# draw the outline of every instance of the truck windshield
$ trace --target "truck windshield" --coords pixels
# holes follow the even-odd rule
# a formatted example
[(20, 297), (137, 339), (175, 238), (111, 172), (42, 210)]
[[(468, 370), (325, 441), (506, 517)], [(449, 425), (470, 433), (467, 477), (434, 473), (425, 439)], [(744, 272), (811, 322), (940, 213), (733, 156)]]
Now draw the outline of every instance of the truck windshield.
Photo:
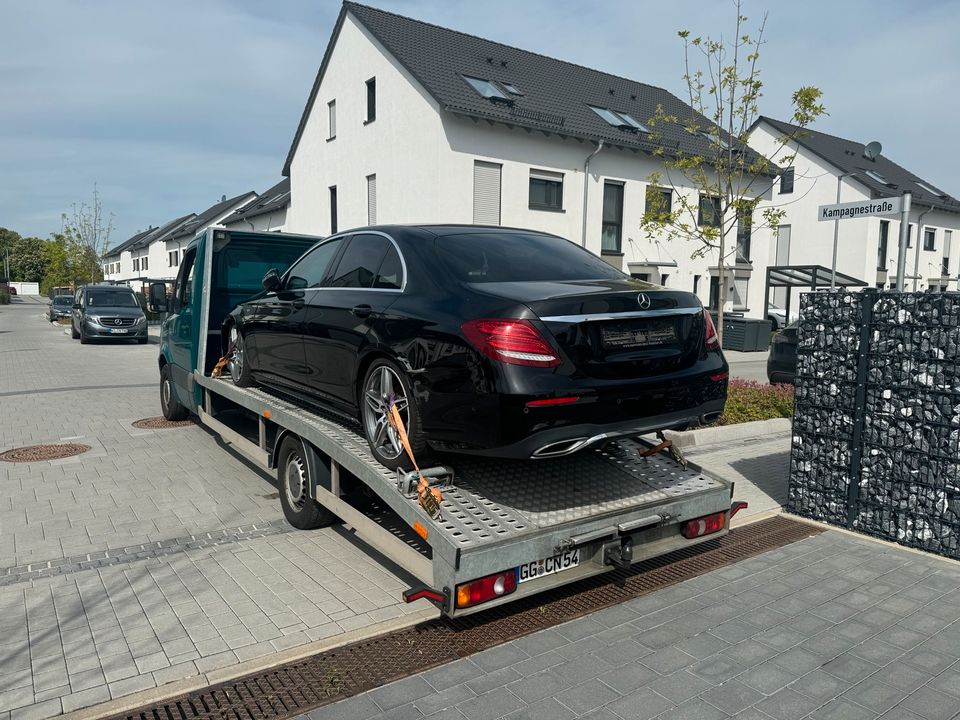
[(87, 293), (86, 303), (87, 307), (121, 307), (130, 308), (139, 307), (137, 300), (132, 292), (100, 291), (91, 291)]

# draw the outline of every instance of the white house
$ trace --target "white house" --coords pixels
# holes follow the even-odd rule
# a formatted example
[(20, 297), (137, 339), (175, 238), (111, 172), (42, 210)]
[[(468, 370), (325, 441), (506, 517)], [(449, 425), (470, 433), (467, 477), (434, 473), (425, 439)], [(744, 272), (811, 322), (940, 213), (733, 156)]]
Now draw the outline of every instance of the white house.
[[(706, 304), (716, 294), (717, 254), (691, 260), (697, 245), (688, 240), (647, 239), (640, 229), (651, 173), (662, 169), (662, 161), (651, 153), (658, 147), (643, 124), (658, 107), (685, 118), (694, 111), (662, 89), (347, 1), (338, 18), (283, 169), (290, 180), (290, 203), (286, 216), (286, 231), (324, 235), (360, 225), (401, 223), (474, 223), (531, 228), (555, 233), (579, 243), (625, 271), (671, 287), (696, 292)], [(729, 275), (732, 306), (754, 316), (761, 312), (763, 274), (752, 269), (767, 264), (771, 232), (742, 233), (741, 260)], [(686, 152), (707, 152), (707, 138), (667, 126), (662, 144)], [(708, 223), (712, 204), (692, 187), (682, 191), (703, 208), (701, 220)]]
[(286, 227), (286, 218), (290, 200), (290, 182), (288, 177), (281, 181), (232, 213), (223, 220), (220, 224), (229, 229), (278, 232), (282, 232)]
[[(752, 126), (749, 143), (755, 150), (784, 165), (785, 156), (796, 155), (793, 163), (775, 185), (770, 203), (786, 212), (768, 254), (776, 265), (832, 264), (834, 222), (818, 220), (818, 206), (837, 203), (838, 186), (841, 203), (912, 194), (905, 286), (909, 290), (956, 290), (960, 261), (960, 201), (893, 162), (881, 153), (871, 160), (863, 143), (807, 129), (800, 131), (795, 140), (784, 144), (784, 139), (795, 134), (797, 127), (763, 116)], [(858, 278), (877, 288), (895, 288), (900, 228), (900, 215), (839, 220), (837, 271)], [(783, 303), (782, 289), (777, 298)]]

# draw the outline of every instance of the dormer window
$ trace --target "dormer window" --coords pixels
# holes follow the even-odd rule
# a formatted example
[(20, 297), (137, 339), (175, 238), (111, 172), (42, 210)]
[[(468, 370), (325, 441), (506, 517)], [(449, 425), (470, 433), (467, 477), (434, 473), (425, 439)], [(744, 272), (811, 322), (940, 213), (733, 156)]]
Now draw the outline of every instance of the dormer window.
[(524, 94), (518, 90), (514, 84), (505, 82), (501, 82), (500, 84), (506, 91), (512, 95), (517, 96), (521, 96)]
[(647, 133), (650, 131), (626, 112), (615, 111), (605, 108), (590, 105), (589, 107), (600, 117), (612, 126), (622, 129)]
[(884, 185), (890, 185), (890, 182), (884, 176), (877, 172), (872, 170), (863, 171), (865, 175), (876, 182), (880, 183)]
[(465, 81), (473, 87), (475, 91), (483, 97), (495, 101), (502, 101), (513, 102), (496, 84), (491, 81), (467, 76), (462, 76)]
[(922, 190), (931, 194), (938, 197), (944, 197), (945, 193), (942, 191), (937, 189), (933, 186), (919, 180), (914, 180), (915, 184)]

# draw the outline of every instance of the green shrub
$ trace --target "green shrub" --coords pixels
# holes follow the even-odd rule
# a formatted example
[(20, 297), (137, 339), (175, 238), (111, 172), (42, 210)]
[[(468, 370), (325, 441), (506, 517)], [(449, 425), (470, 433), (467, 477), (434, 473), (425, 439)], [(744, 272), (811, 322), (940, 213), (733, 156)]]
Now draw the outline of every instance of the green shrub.
[(794, 401), (794, 386), (782, 384), (773, 385), (738, 379), (732, 379), (729, 384), (726, 405), (722, 416), (714, 425), (729, 425), (753, 421), (792, 417)]
[(10, 303), (11, 295), (7, 293), (0, 292), (0, 305), (5, 305)]

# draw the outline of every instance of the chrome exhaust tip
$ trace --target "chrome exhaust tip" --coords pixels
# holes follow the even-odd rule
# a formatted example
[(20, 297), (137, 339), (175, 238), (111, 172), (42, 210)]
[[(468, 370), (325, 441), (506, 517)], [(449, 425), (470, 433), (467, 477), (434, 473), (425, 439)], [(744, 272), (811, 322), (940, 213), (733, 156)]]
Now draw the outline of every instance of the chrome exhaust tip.
[(590, 442), (590, 438), (584, 437), (554, 442), (546, 444), (532, 453), (531, 458), (538, 459), (557, 457), (571, 454), (583, 448)]

